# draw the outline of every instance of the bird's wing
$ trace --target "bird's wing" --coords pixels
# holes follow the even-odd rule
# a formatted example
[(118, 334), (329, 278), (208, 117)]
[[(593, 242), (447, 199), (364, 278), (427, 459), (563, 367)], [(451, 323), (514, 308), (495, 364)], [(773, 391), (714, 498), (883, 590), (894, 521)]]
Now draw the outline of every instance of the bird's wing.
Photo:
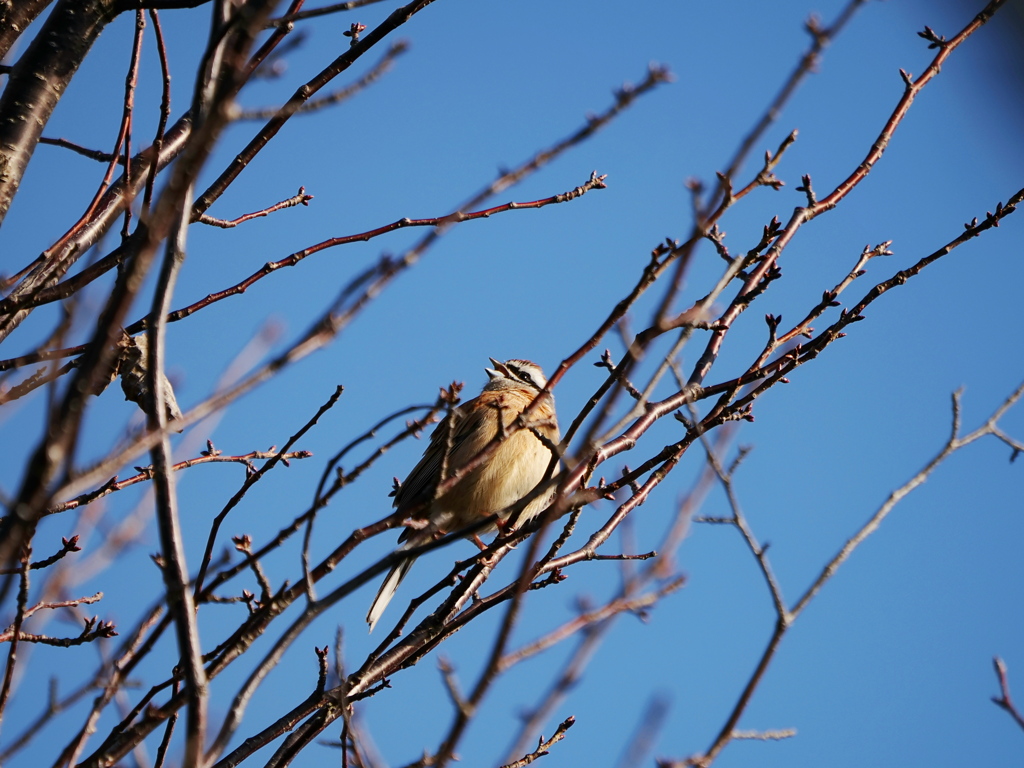
[[(493, 435), (486, 435), (486, 439), (481, 439), (485, 434), (481, 422), (494, 416), (485, 408), (474, 407), (476, 402), (472, 400), (465, 403), (443, 419), (431, 434), (429, 444), (420, 460), (404, 481), (395, 497), (394, 505), (399, 511), (409, 510), (410, 514), (418, 518), (426, 518), (438, 483), (445, 454), (450, 448), (447, 465), (450, 472), (473, 457)], [(449, 438), (450, 421), (454, 417), (455, 421)]]

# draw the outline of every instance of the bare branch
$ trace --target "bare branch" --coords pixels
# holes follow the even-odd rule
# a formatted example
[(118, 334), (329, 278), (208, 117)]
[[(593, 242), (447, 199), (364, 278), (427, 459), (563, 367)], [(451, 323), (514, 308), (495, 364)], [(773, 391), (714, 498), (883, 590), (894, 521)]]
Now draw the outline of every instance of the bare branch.
[(298, 193), (292, 197), (261, 210), (241, 216), (232, 220), (222, 220), (203, 214), (196, 220), (200, 223), (227, 229), (256, 218), (264, 217), (276, 211), (300, 205), (307, 206), (313, 195), (305, 194), (305, 187), (300, 187)]
[[(16, 632), (12, 629), (0, 633), (0, 642), (11, 642), (16, 633), (19, 641), (67, 648), (91, 642), (96, 640), (109, 638), (117, 635), (113, 623), (107, 622), (100, 622), (94, 617), (85, 621), (85, 625), (82, 632), (79, 636), (70, 638), (58, 638), (42, 635)], [(77, 602), (88, 602), (84, 600)]]
[(269, 20), (266, 24), (267, 27), (279, 27), (291, 24), (293, 22), (354, 9), (373, 4), (382, 0), (348, 0), (319, 8), (289, 13), (277, 18)]
[(1008, 679), (1007, 670), (1005, 663), (999, 656), (993, 658), (993, 662), (1000, 688), (1000, 696), (992, 696), (992, 701), (998, 706), (1006, 711), (1019, 726), (1024, 730), (1024, 718), (1014, 704), (1011, 698)]
[[(240, 463), (255, 473), (252, 462), (256, 460), (272, 459), (276, 458), (282, 461), (310, 458), (313, 454), (305, 450), (285, 453), (270, 451), (253, 451), (247, 454), (227, 456), (217, 453), (204, 452), (201, 456), (184, 460), (173, 465), (170, 469), (175, 472), (194, 466), (209, 463)], [(139, 474), (119, 481), (116, 476), (98, 488), (50, 508), (46, 514), (59, 513), (85, 505), (105, 496), (136, 484), (152, 480), (153, 476), (153, 466), (140, 468)]]
[(502, 768), (523, 768), (531, 763), (535, 760), (548, 754), (551, 747), (556, 743), (564, 738), (567, 732), (575, 723), (575, 718), (571, 716), (561, 722), (552, 737), (546, 740), (541, 736), (536, 750), (513, 762), (502, 766)]
[[(397, 58), (409, 49), (408, 41), (397, 41), (391, 45), (379, 62), (365, 74), (351, 84), (317, 99), (312, 99), (306, 102), (297, 110), (296, 114), (305, 114), (338, 104), (349, 99), (374, 83), (390, 70)], [(281, 107), (260, 109), (244, 110), (239, 113), (236, 120), (267, 120), (272, 118), (279, 112)]]

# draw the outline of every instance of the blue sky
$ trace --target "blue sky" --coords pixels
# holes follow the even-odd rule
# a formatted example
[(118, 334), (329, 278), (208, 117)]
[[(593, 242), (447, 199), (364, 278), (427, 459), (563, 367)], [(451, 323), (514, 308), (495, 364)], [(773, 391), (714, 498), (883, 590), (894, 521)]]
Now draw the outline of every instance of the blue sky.
[[(573, 189), (597, 169), (609, 186), (570, 203), (504, 214), (458, 226), (380, 295), (338, 340), (177, 440), (177, 458), (195, 456), (208, 437), (229, 454), (281, 445), (341, 383), (347, 388), (339, 403), (299, 445), (316, 456), (275, 473), (230, 517), (224, 532), (265, 540), (307, 504), (327, 458), (382, 416), (406, 404), (433, 401), (439, 386), (458, 379), (475, 395), (488, 358), (528, 357), (551, 370), (593, 332), (636, 279), (658, 241), (690, 233), (689, 177), (712, 182), (807, 46), (802, 24), (812, 10), (829, 24), (844, 2), (635, 3), (438, 0), (398, 31), (412, 46), (380, 82), (340, 107), (293, 119), (209, 212), (226, 219), (264, 207), (305, 187), (314, 201), (229, 230), (193, 226), (174, 306), (184, 306), (304, 246), (399, 220), (444, 215), (496, 175), (569, 133), (610, 104), (612, 89), (642, 79), (649, 61), (669, 66), (676, 80), (644, 97), (606, 129), (494, 201), (529, 201)], [(1009, 449), (989, 438), (954, 456), (896, 510), (822, 591), (787, 636), (739, 727), (757, 730), (796, 728), (797, 736), (780, 742), (734, 742), (715, 765), (793, 766), (1020, 765), (1024, 735), (989, 699), (997, 690), (991, 657), (1002, 656), (1024, 701), (1024, 573), (1021, 463), (1009, 464)], [(791, 603), (881, 502), (938, 451), (949, 432), (951, 392), (963, 386), (964, 429), (974, 429), (1024, 378), (1019, 330), (1024, 226), (1019, 213), (876, 302), (847, 336), (760, 399), (733, 443), (752, 447), (735, 479), (737, 493)], [(780, 260), (784, 274), (734, 328), (707, 384), (737, 376), (763, 342), (765, 312), (795, 321), (850, 269), (864, 245), (892, 240), (893, 256), (875, 260), (843, 298), (847, 306), (878, 282), (941, 246), (1022, 186), (1021, 104), (1004, 36), (1018, 1), (960, 47), (918, 99), (878, 166), (838, 208), (805, 227)], [(773, 609), (754, 561), (735, 530), (695, 524), (676, 561), (688, 585), (659, 604), (645, 622), (623, 615), (544, 734), (571, 713), (578, 723), (544, 761), (551, 765), (614, 765), (652, 695), (664, 696), (669, 707), (652, 754), (680, 758), (709, 747), (772, 632)], [(794, 189), (808, 172), (820, 196), (857, 168), (903, 91), (899, 67), (918, 75), (934, 55), (915, 33), (927, 25), (950, 37), (982, 6), (892, 0), (865, 4), (757, 148), (742, 178), (794, 128), (800, 136), (776, 171), (786, 187), (755, 192), (721, 223), (734, 253), (751, 247), (774, 214), (784, 221), (804, 197)], [(267, 322), (281, 332), (275, 350), (301, 335), (347, 281), (385, 252), (400, 253), (423, 233), (402, 230), (372, 241), (324, 251), (169, 329), (169, 372), (184, 408), (205, 399), (232, 360)], [(78, 216), (99, 179), (98, 166), (54, 147), (39, 148), (0, 236), (2, 270), (18, 269)], [(365, 703), (359, 712), (387, 762), (399, 766), (434, 748), (453, 715), (433, 656), (392, 679), (394, 688)], [(105, 149), (116, 130), (132, 25), (126, 16), (106, 30), (44, 132)], [(307, 695), (316, 678), (312, 645), (330, 644), (340, 624), (350, 665), (373, 649), (362, 620), (374, 590), (367, 586), (312, 627), (256, 697), (239, 737), (257, 731)], [(466, 765), (499, 764), (518, 721), (574, 646), (572, 642), (517, 668), (495, 686), (459, 751)], [(391, 477), (406, 475), (424, 446), (410, 441), (390, 452), (320, 516), (313, 553), (325, 554), (351, 530), (387, 514)], [(317, 21), (281, 79), (256, 83), (241, 95), (244, 107), (277, 104), (348, 45), (342, 33), (353, 20), (375, 26), (395, 5), (383, 3)], [(620, 586), (615, 563), (586, 563), (568, 570), (564, 585), (532, 595), (513, 645), (529, 641), (573, 615), (576, 598), (609, 599)], [(191, 564), (199, 561), (206, 523), (242, 481), (237, 466), (196, 467), (178, 476)], [(117, 566), (133, 575), (112, 584), (99, 575), (76, 589), (107, 592), (95, 612), (129, 626), (160, 581), (147, 555), (159, 547), (153, 530)], [(633, 517), (638, 550), (654, 548), (702, 463), (694, 451)], [(206, 10), (163, 13), (175, 78), (174, 117), (185, 107)], [(0, 470), (0, 488), (15, 489), (46, 403), (41, 397), (0, 413), (11, 454)], [(91, 404), (81, 462), (102, 454), (137, 416), (114, 387)], [(457, 634), (442, 648), (467, 688), (474, 680), (496, 626), (495, 615)], [(604, 378), (595, 353), (568, 374), (554, 393), (565, 425)], [(467, 542), (420, 560), (398, 596), (410, 598), (473, 550)], [(138, 141), (151, 133), (158, 105), (158, 69), (151, 45), (143, 53)], [(679, 310), (704, 294), (722, 266), (708, 243), (699, 250)], [(7, 739), (42, 705), (44, 688), (24, 680), (0, 738)], [(230, 127), (204, 176), (209, 182), (254, 133), (258, 123)], [(5, 341), (4, 358), (29, 350), (52, 321), (39, 319)], [(146, 500), (140, 487), (111, 498), (105, 512), (115, 520)], [(216, 681), (213, 710), (222, 711), (245, 670), (233, 668)], [(667, 422), (651, 432), (635, 454), (645, 458), (679, 435)], [(339, 580), (389, 551), (391, 535), (365, 546)], [(298, 556), (293, 552), (267, 563), (276, 581), (295, 578)], [(81, 522), (58, 515), (41, 527), (41, 537), (76, 533)], [(96, 649), (33, 651), (57, 665), (75, 653), (92, 663)], [(9, 764), (34, 765), (53, 756), (43, 740)], [(641, 329), (661, 293), (657, 290), (637, 306), (631, 327)], [(295, 765), (334, 761), (336, 752), (312, 746)], [(583, 527), (593, 531), (613, 509), (605, 503), (584, 514)], [(1007, 433), (1024, 438), (1024, 409), (1003, 420)], [(725, 497), (716, 489), (701, 512), (726, 514)], [(212, 645), (222, 625), (210, 618), (204, 645)], [(693, 364), (701, 345), (684, 351), (684, 370)], [(599, 345), (623, 352), (616, 335)], [(610, 462), (608, 476), (635, 457)]]

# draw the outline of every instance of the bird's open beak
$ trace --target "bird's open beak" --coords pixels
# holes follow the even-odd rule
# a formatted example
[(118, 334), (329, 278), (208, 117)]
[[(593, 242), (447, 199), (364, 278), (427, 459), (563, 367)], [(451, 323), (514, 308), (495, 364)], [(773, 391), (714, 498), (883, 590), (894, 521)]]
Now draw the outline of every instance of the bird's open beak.
[(489, 368), (485, 368), (486, 373), (491, 380), (503, 377), (510, 377), (511, 375), (508, 369), (503, 363), (498, 361), (493, 358), (488, 358), (494, 367), (494, 369)]

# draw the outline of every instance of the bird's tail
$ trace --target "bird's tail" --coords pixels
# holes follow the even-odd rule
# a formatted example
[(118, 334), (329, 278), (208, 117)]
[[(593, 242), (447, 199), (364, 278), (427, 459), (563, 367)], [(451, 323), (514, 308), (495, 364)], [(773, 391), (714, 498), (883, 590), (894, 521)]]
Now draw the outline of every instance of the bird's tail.
[[(403, 560), (392, 568), (381, 585), (371, 605), (366, 618), (371, 633), (378, 621), (414, 562), (415, 558), (411, 557)], [(410, 548), (415, 545), (408, 541), (400, 546), (397, 551)]]

